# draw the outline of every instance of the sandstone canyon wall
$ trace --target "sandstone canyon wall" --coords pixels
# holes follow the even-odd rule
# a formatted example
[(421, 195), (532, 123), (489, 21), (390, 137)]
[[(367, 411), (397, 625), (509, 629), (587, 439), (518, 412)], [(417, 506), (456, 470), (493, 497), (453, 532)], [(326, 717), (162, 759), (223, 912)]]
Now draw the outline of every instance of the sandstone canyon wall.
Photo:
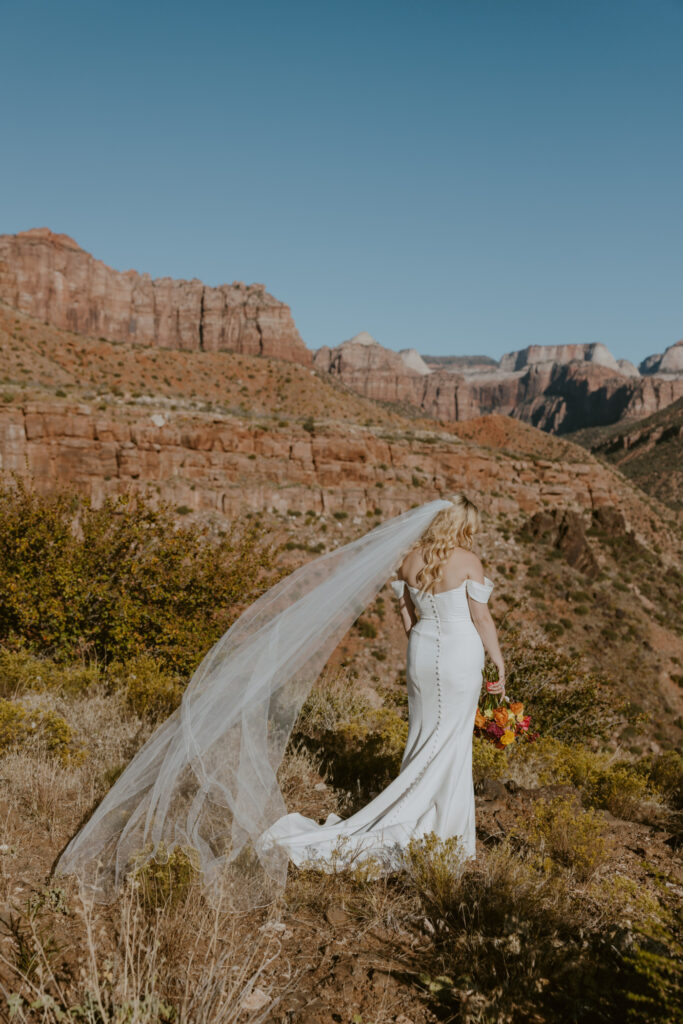
[(314, 366), (369, 398), (386, 402), (407, 403), (418, 408), (428, 417), (444, 421), (461, 421), (493, 412), (524, 420), (546, 431), (565, 433), (585, 427), (609, 424), (624, 418), (637, 418), (657, 412), (683, 395), (683, 380), (671, 377), (628, 375), (621, 371), (613, 357), (604, 346), (548, 346), (549, 353), (538, 352), (539, 346), (503, 357), (500, 366), (486, 367), (474, 365), (469, 372), (454, 372), (434, 363), (430, 373), (415, 370), (401, 354), (370, 343), (365, 336), (361, 342), (352, 339), (333, 349), (324, 346), (315, 353)]
[(518, 425), (520, 446), (514, 442), (515, 425), (498, 416), (471, 425), (488, 443), (484, 444), (451, 435), (423, 440), (418, 437), (383, 436), (353, 424), (332, 426), (314, 437), (301, 428), (263, 430), (230, 417), (173, 412), (153, 413), (127, 406), (102, 412), (91, 405), (53, 399), (0, 407), (0, 470), (31, 479), (36, 488), (44, 493), (69, 484), (99, 504), (107, 497), (128, 493), (143, 493), (198, 512), (234, 516), (252, 508), (364, 514), (379, 507), (383, 515), (391, 515), (450, 490), (464, 489), (492, 514), (531, 513), (550, 506), (586, 510), (613, 504), (622, 510), (632, 524), (648, 523), (647, 506), (632, 487), (578, 446), (569, 445), (549, 458), (493, 450), (489, 444), (498, 432), (508, 447), (524, 451), (524, 425)]
[(0, 236), (0, 301), (37, 319), (90, 338), (102, 338), (144, 346), (208, 352), (226, 351), (276, 357), (314, 367), (322, 374), (371, 399), (412, 407), (430, 418), (457, 422), (493, 412), (524, 420), (544, 430), (561, 433), (654, 414), (683, 395), (683, 342), (641, 363), (642, 374), (629, 362), (616, 360), (603, 344), (534, 346), (504, 355), (499, 364), (485, 357), (427, 362), (412, 348), (398, 353), (380, 346), (366, 331), (334, 348), (324, 347), (311, 354), (299, 335), (288, 307), (268, 294), (263, 285), (239, 283), (210, 288), (198, 280), (153, 279), (147, 274), (114, 271), (79, 247), (71, 238), (40, 228), (18, 234)]
[(149, 274), (115, 271), (83, 250), (73, 239), (42, 228), (0, 237), (0, 299), (8, 305), (57, 327), (88, 336), (152, 346), (210, 351), (226, 350), (268, 356), (309, 364), (312, 357), (296, 330), (289, 307), (268, 294), (263, 285), (237, 282), (210, 288), (198, 280), (152, 279)]
[(524, 369), (528, 366), (546, 363), (555, 363), (564, 364), (577, 361), (592, 363), (609, 367), (615, 371), (619, 370), (617, 361), (605, 346), (599, 342), (590, 344), (554, 345), (532, 345), (520, 350), (505, 354), (500, 360), (499, 367), (501, 371), (512, 371)]

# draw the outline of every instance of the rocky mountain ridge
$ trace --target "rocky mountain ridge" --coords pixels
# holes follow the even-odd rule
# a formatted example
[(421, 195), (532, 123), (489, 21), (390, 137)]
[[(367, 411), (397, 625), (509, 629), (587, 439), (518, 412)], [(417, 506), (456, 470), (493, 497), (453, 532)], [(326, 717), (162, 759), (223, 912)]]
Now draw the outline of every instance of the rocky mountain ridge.
[(308, 364), (312, 358), (299, 335), (288, 306), (272, 297), (261, 284), (234, 283), (212, 288), (197, 280), (154, 279), (148, 274), (115, 271), (86, 252), (71, 237), (42, 228), (0, 237), (0, 299), (13, 308), (61, 328), (89, 336), (142, 345), (205, 351), (225, 350), (272, 356)]
[(87, 337), (144, 347), (271, 356), (306, 366), (375, 401), (398, 404), (433, 419), (455, 422), (494, 412), (526, 421), (548, 432), (562, 433), (655, 414), (683, 395), (683, 341), (641, 362), (640, 370), (626, 360), (617, 360), (602, 343), (534, 346), (505, 354), (498, 363), (486, 356), (424, 358), (413, 348), (397, 352), (382, 346), (366, 331), (333, 348), (325, 346), (311, 353), (296, 330), (289, 307), (266, 292), (264, 285), (238, 282), (210, 288), (198, 280), (153, 279), (147, 274), (115, 271), (83, 250), (71, 237), (42, 228), (0, 237), (0, 302), (51, 325)]
[(548, 432), (566, 433), (589, 426), (598, 426), (648, 415), (668, 406), (683, 394), (683, 374), (640, 377), (635, 367), (627, 375), (603, 345), (541, 347), (536, 346), (504, 356), (499, 366), (488, 362), (448, 365), (423, 361), (416, 367), (414, 349), (396, 353), (363, 336), (350, 339), (335, 348), (323, 347), (314, 354), (314, 365), (321, 373), (335, 376), (352, 389), (376, 401), (411, 404), (428, 417), (444, 421), (457, 421), (493, 412), (524, 420)]

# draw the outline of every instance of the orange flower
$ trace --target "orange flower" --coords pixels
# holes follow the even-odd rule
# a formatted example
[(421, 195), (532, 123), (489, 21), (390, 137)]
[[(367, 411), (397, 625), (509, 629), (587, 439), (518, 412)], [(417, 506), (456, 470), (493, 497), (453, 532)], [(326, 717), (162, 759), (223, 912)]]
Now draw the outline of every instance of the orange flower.
[(507, 708), (503, 707), (499, 707), (494, 710), (493, 716), (495, 721), (499, 726), (504, 727), (506, 726), (508, 721), (509, 715)]
[(500, 738), (500, 742), (505, 746), (511, 743), (515, 740), (515, 732), (510, 730), (506, 730)]
[(511, 711), (515, 716), (519, 715), (523, 713), (523, 703), (518, 701), (514, 701), (516, 702), (511, 702), (509, 706)]
[(481, 728), (485, 726), (487, 721), (485, 717), (481, 713), (479, 709), (477, 708), (474, 721), (476, 727)]

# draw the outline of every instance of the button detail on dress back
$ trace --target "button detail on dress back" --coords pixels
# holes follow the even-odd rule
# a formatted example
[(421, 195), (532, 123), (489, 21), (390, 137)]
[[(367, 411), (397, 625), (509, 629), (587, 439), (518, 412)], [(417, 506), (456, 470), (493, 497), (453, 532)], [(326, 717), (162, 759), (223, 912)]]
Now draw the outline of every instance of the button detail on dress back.
[(405, 801), (421, 781), (437, 753), (439, 746), (439, 734), (442, 718), (442, 691), (440, 675), (441, 643), (441, 625), (435, 596), (429, 593), (428, 598), (432, 612), (432, 618), (436, 622), (435, 655), (435, 684), (437, 703), (437, 713), (436, 722), (428, 752), (423, 765), (416, 776), (398, 800), (393, 810), (387, 817), (387, 824), (395, 822)]

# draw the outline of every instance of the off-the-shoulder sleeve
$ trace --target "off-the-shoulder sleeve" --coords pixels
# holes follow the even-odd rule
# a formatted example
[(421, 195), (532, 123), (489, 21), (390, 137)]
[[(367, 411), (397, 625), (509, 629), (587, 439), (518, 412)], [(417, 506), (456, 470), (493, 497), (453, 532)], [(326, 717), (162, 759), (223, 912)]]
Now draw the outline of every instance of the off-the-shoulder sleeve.
[(475, 600), (481, 603), (487, 603), (494, 586), (493, 582), (489, 578), (485, 576), (483, 584), (471, 579), (467, 579), (466, 584), (466, 593)]
[(403, 596), (405, 587), (405, 581), (401, 580), (391, 580), (390, 583), (392, 589), (397, 598), (399, 599)]

